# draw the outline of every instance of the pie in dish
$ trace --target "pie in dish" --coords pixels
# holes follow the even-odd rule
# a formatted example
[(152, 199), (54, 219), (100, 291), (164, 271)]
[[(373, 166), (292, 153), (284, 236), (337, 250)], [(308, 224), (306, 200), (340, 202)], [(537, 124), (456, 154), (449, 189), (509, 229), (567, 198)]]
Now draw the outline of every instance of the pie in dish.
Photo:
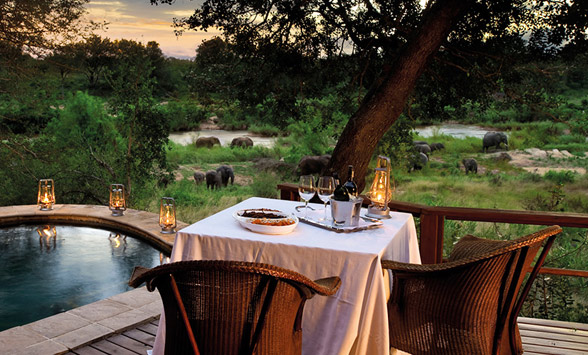
[(298, 218), (293, 215), (289, 215), (281, 211), (272, 209), (258, 208), (260, 209), (247, 209), (234, 212), (233, 216), (240, 224), (242, 226), (254, 232), (265, 234), (285, 234), (289, 233), (295, 229), (298, 223)]

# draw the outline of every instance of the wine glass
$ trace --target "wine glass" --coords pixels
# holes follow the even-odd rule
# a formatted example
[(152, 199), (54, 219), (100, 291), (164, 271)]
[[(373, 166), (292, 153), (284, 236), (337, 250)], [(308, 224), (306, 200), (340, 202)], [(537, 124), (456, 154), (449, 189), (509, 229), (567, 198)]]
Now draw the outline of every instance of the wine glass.
[(314, 185), (314, 177), (311, 175), (304, 175), (300, 177), (298, 189), (299, 194), (301, 199), (305, 201), (305, 213), (304, 217), (307, 218), (308, 201), (313, 197), (315, 192)]
[(317, 192), (318, 196), (324, 204), (324, 217), (323, 221), (327, 221), (327, 204), (334, 191), (335, 187), (335, 181), (333, 177), (329, 176), (321, 176), (318, 181), (317, 186)]

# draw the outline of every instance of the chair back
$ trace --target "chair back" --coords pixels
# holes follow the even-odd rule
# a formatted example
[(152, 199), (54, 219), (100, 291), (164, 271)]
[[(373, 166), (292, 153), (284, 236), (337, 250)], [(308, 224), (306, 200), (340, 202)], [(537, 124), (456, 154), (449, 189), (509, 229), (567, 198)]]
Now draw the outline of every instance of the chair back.
[(132, 276), (129, 285), (136, 287), (146, 280), (148, 289), (158, 288), (164, 307), (166, 329), (165, 354), (277, 354), (281, 355), (300, 354), (302, 337), (301, 322), (304, 303), (316, 293), (327, 295), (335, 292), (341, 281), (337, 278), (333, 278), (335, 287), (324, 287), (293, 271), (265, 264), (230, 261), (184, 261), (164, 265), (148, 270), (140, 267)]
[[(516, 319), (533, 281), (555, 237), (562, 230), (557, 225), (512, 241), (501, 241), (487, 240), (471, 236), (463, 237), (455, 246), (447, 263), (403, 268), (393, 264), (383, 263), (383, 267), (390, 266), (394, 275), (392, 297), (388, 305), (391, 345), (414, 354), (498, 354), (523, 353)], [(521, 288), (526, 274), (546, 238), (548, 240), (525, 285)]]

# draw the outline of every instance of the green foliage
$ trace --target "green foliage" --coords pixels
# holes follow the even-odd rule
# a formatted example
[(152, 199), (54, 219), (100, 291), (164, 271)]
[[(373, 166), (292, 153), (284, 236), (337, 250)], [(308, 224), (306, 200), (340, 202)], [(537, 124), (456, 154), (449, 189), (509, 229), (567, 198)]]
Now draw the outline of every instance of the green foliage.
[(10, 132), (20, 134), (32, 134), (37, 133), (43, 129), (51, 119), (57, 116), (57, 107), (51, 106), (50, 101), (44, 99), (46, 91), (38, 91), (31, 89), (26, 96), (16, 98), (5, 95), (0, 95), (0, 132)]
[(209, 116), (208, 111), (196, 102), (192, 100), (188, 101), (182, 101), (172, 100), (166, 103), (162, 103), (159, 110), (163, 116), (163, 119), (169, 123), (170, 129), (172, 131), (185, 131), (198, 130), (200, 123), (206, 120)]
[(403, 164), (406, 160), (413, 147), (412, 143), (413, 139), (412, 131), (414, 128), (411, 121), (402, 116), (401, 116), (384, 135), (379, 141), (375, 151), (375, 155), (382, 155), (390, 158), (392, 164)]
[(550, 181), (558, 185), (562, 185), (568, 183), (573, 183), (576, 177), (575, 173), (571, 171), (559, 171), (561, 172), (549, 170), (544, 176), (545, 179)]
[(334, 126), (326, 123), (322, 118), (321, 113), (315, 106), (309, 105), (299, 105), (302, 112), (302, 119), (298, 121), (291, 123), (288, 127), (290, 134), (286, 141), (291, 142), (292, 146), (289, 153), (284, 160), (289, 163), (297, 163), (304, 155), (321, 155), (330, 152), (334, 134)]
[(166, 157), (166, 145), (168, 141), (169, 129), (169, 123), (165, 120), (160, 108), (156, 105), (153, 95), (154, 85), (156, 81), (152, 74), (154, 68), (152, 59), (149, 52), (139, 44), (133, 41), (120, 40), (118, 46), (121, 50), (117, 59), (119, 64), (114, 71), (109, 72), (108, 77), (109, 82), (113, 89), (111, 103), (113, 110), (122, 120), (120, 128), (126, 139), (126, 152), (122, 161), (125, 171), (125, 183), (128, 193), (131, 193), (134, 184), (142, 185), (152, 178), (159, 180), (170, 180)]
[(224, 162), (239, 162), (252, 161), (256, 158), (262, 158), (267, 157), (278, 158), (283, 155), (283, 151), (280, 147), (268, 148), (261, 146), (255, 146), (248, 148), (232, 148), (215, 146), (212, 148), (197, 148), (193, 145), (184, 146), (176, 144), (170, 142), (167, 157), (170, 165), (175, 166), (190, 164), (200, 164)]
[(252, 192), (254, 196), (260, 197), (273, 198), (278, 198), (278, 194), (277, 185), (282, 182), (281, 179), (274, 174), (265, 172), (260, 173), (262, 174), (258, 174), (251, 185)]
[(258, 134), (265, 137), (275, 137), (279, 136), (282, 132), (280, 129), (274, 126), (267, 124), (254, 124), (250, 126), (249, 126), (248, 130), (252, 133)]

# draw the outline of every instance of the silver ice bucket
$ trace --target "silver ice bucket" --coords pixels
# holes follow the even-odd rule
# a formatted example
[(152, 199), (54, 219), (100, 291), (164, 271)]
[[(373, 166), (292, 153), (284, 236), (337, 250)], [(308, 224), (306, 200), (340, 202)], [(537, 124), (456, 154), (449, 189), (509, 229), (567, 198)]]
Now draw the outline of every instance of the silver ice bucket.
[(356, 226), (359, 224), (359, 220), (360, 214), (363, 198), (357, 197), (358, 198), (353, 198), (348, 201), (337, 201), (332, 198), (330, 199), (331, 209), (332, 218), (335, 225), (340, 226)]

